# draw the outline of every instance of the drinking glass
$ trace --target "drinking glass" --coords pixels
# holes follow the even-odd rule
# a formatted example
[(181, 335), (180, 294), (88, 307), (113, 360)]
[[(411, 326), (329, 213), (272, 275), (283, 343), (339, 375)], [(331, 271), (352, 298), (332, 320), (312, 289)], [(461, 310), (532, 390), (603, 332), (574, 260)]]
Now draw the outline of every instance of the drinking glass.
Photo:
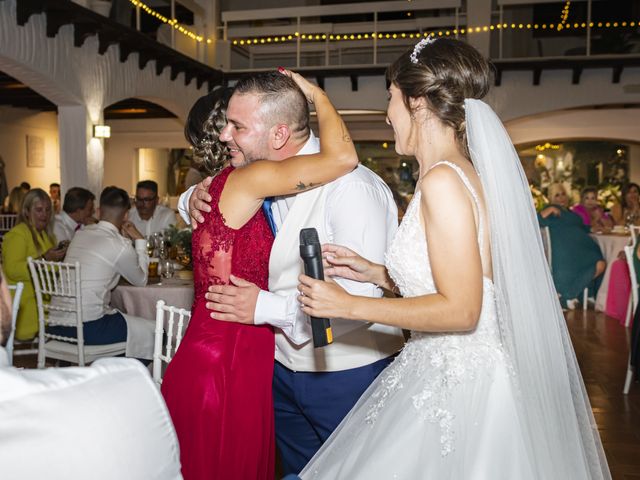
[(173, 262), (169, 259), (163, 259), (161, 263), (161, 273), (162, 277), (167, 278), (172, 278), (174, 274), (174, 267)]

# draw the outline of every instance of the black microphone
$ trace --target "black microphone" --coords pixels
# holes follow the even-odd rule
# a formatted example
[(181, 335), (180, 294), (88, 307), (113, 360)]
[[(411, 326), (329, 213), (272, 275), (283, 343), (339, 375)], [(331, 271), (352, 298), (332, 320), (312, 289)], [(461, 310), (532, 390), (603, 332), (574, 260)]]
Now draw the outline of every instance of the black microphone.
[[(310, 277), (320, 280), (324, 280), (321, 245), (319, 241), (318, 233), (315, 228), (306, 228), (300, 230), (300, 255), (303, 261), (305, 274)], [(333, 342), (330, 320), (325, 318), (310, 317), (311, 321), (314, 348), (325, 346)]]

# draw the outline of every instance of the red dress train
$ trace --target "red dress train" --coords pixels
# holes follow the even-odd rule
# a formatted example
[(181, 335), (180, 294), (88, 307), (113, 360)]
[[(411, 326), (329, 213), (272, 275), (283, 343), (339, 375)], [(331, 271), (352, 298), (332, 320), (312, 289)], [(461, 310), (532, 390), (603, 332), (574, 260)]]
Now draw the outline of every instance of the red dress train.
[(205, 221), (193, 232), (192, 245), (195, 295), (192, 316), (183, 340), (164, 377), (162, 391), (178, 435), (181, 453), (182, 472), (185, 480), (252, 480), (273, 479), (275, 454), (272, 380), (274, 361), (274, 332), (270, 326), (257, 326), (223, 322), (210, 318), (204, 296), (209, 285), (227, 283), (229, 273), (256, 284), (262, 289), (268, 289), (268, 265), (273, 236), (262, 211), (258, 211), (244, 226), (237, 230), (227, 227), (218, 208), (218, 202), (225, 183), (233, 168), (229, 167), (215, 177), (210, 187), (212, 211), (205, 215)]

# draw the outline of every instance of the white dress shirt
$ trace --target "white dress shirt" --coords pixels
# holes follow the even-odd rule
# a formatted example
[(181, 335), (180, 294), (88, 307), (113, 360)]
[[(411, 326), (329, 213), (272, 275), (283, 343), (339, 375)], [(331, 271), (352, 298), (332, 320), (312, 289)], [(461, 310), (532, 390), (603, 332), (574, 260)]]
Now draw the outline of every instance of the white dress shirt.
[[(310, 351), (311, 327), (307, 315), (302, 312), (297, 297), (298, 291), (260, 291), (257, 301), (254, 319), (256, 324), (268, 323), (278, 328), (276, 339), (276, 359), (292, 370), (310, 371), (330, 371), (357, 367), (375, 361), (371, 357), (383, 358), (397, 352), (404, 342), (400, 329), (341, 319), (331, 319), (334, 340), (344, 337), (353, 348), (340, 349), (331, 346), (341, 358), (334, 358), (320, 366)], [(324, 216), (322, 228), (329, 242), (345, 246), (376, 263), (384, 263), (384, 254), (397, 228), (397, 210), (390, 190), (378, 176), (362, 165), (352, 172), (320, 188), (325, 190), (323, 210)], [(375, 285), (342, 279), (335, 280), (351, 294), (360, 296), (381, 297), (383, 292)], [(271, 207), (275, 225), (279, 230), (296, 200), (295, 196), (277, 197)], [(319, 141), (312, 133), (308, 141), (297, 154), (302, 155), (319, 152)], [(179, 203), (179, 213), (188, 222), (188, 200), (193, 188), (182, 194)], [(366, 352), (371, 344), (376, 344), (376, 352)], [(358, 345), (359, 333), (355, 330), (361, 330), (362, 345)], [(297, 249), (290, 254), (299, 256)], [(379, 330), (376, 335), (371, 332), (375, 329)], [(373, 341), (371, 335), (377, 337)]]
[(143, 220), (135, 207), (131, 208), (128, 215), (128, 220), (132, 222), (143, 236), (148, 237), (154, 233), (158, 232), (162, 232), (171, 225), (175, 225), (177, 220), (175, 213), (172, 209), (161, 205), (157, 205), (151, 218), (147, 220)]
[[(117, 284), (121, 276), (134, 286), (144, 286), (147, 282), (149, 260), (144, 239), (135, 240), (135, 250), (130, 240), (121, 235), (115, 225), (106, 221), (101, 221), (94, 225), (90, 225), (77, 232), (68, 248), (65, 259), (65, 263), (72, 263), (79, 262), (81, 266), (81, 280), (83, 311), (83, 318), (85, 322), (98, 319), (114, 310), (110, 307), (111, 291)], [(53, 301), (55, 305), (62, 306), (63, 300), (56, 296)], [(60, 313), (52, 311), (49, 316), (53, 319), (58, 318)]]
[(89, 367), (34, 369), (19, 369), (8, 366), (4, 349), (0, 348), (0, 477), (4, 479), (93, 480), (136, 480), (151, 479), (166, 480), (181, 479), (178, 442), (169, 414), (160, 394), (145, 368), (136, 360), (115, 358), (98, 360)]
[(64, 211), (62, 211), (55, 216), (54, 225), (54, 234), (58, 242), (67, 241), (71, 241), (76, 231), (82, 228), (82, 224), (78, 223)]

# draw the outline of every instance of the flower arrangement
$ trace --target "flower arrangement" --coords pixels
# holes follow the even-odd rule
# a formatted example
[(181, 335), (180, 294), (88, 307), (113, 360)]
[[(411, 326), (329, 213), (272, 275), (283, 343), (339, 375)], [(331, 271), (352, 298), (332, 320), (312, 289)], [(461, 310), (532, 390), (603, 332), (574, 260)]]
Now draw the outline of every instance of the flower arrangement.
[(535, 186), (530, 184), (530, 189), (534, 204), (536, 211), (540, 211), (545, 206), (549, 203), (547, 198), (542, 192), (542, 191)]
[(180, 263), (187, 268), (192, 268), (191, 257), (192, 250), (191, 249), (192, 231), (190, 227), (179, 229), (174, 225), (172, 225), (166, 229), (165, 228), (164, 237), (170, 245), (171, 249), (176, 248), (175, 258)]
[(621, 193), (621, 189), (619, 185), (610, 184), (606, 184), (598, 190), (598, 194), (597, 197), (599, 202), (606, 210), (610, 210), (615, 205), (620, 203)]

